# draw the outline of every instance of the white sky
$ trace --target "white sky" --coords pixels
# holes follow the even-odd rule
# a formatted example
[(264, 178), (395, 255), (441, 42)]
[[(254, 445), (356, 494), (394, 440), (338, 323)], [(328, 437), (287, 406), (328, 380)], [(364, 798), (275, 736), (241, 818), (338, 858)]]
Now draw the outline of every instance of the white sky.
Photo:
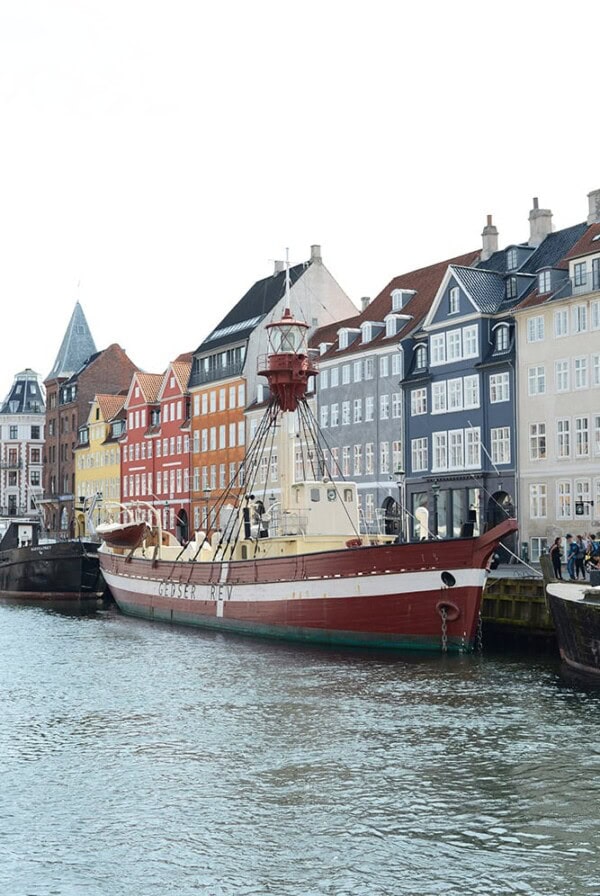
[(568, 5), (534, 0), (427, 2), (331, 0), (219, 0), (0, 0), (0, 333), (0, 398), (7, 393), (15, 373), (28, 366), (47, 377), (77, 299), (81, 302), (98, 349), (118, 341), (141, 368), (160, 373), (177, 354), (194, 349), (255, 280), (268, 275), (288, 245), (292, 264), (309, 258), (311, 243), (321, 244), (325, 264), (354, 301), (377, 294), (392, 276), (480, 246), (485, 216), (492, 212), (502, 245), (526, 239), (533, 195), (553, 211), (555, 229), (586, 220), (588, 191), (600, 187), (599, 119), (596, 111), (598, 3), (572, 0)]

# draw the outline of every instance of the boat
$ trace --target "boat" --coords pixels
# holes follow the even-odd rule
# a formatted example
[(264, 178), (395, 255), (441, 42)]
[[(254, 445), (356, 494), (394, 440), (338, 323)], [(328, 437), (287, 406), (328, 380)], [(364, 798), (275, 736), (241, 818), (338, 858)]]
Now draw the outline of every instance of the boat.
[(105, 585), (100, 569), (98, 554), (98, 543), (81, 539), (71, 539), (45, 542), (40, 536), (41, 524), (38, 519), (11, 520), (0, 542), (0, 598), (34, 599), (38, 600), (67, 599), (99, 599), (104, 595)]
[(547, 581), (546, 592), (550, 611), (555, 627), (560, 656), (567, 665), (577, 671), (600, 676), (600, 572), (591, 572), (589, 582), (583, 581), (579, 582)]
[[(259, 363), (259, 373), (268, 379), (270, 397), (242, 467), (212, 512), (221, 525), (197, 533), (187, 545), (180, 545), (172, 534), (161, 529), (161, 515), (152, 505), (133, 502), (112, 506), (113, 523), (95, 529), (103, 540), (99, 553), (101, 569), (115, 602), (125, 615), (224, 631), (317, 643), (365, 647), (467, 651), (474, 647), (480, 618), (480, 606), (489, 566), (501, 541), (518, 529), (512, 518), (477, 536), (406, 543), (396, 534), (360, 534), (357, 484), (343, 479), (331, 467), (330, 456), (307, 400), (307, 380), (317, 374), (316, 359), (307, 351), (306, 323), (294, 319), (287, 308), (281, 320), (267, 325), (268, 353)], [(258, 475), (262, 460), (271, 452), (275, 433), (283, 441), (292, 430), (283, 416), (294, 413), (298, 434), (279, 447), (280, 496), (268, 495)], [(148, 526), (136, 544), (122, 544), (135, 518)]]
[(112, 522), (98, 524), (96, 527), (96, 534), (106, 543), (118, 548), (134, 548), (138, 546), (144, 538), (148, 532), (148, 526), (145, 520), (136, 521), (135, 519), (124, 522)]

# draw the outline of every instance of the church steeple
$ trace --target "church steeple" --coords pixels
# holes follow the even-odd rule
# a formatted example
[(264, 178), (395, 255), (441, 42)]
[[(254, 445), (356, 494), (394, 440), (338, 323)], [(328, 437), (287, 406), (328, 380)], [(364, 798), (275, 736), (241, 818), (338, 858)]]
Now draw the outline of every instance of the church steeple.
[(57, 356), (51, 371), (46, 380), (68, 377), (78, 371), (86, 360), (96, 352), (96, 347), (80, 303), (77, 301)]

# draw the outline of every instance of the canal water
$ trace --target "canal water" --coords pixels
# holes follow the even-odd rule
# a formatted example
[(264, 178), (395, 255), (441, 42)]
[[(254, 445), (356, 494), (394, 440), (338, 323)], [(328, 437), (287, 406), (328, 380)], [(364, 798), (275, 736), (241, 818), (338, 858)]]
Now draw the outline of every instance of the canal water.
[(388, 896), (442, 894), (565, 896), (600, 895), (600, 688), (565, 676), (552, 651), (542, 656), (484, 651), (483, 656), (399, 655), (308, 648), (158, 625), (124, 618), (114, 611), (70, 615), (49, 609), (4, 604), (0, 606), (0, 895), (5, 896), (308, 896)]

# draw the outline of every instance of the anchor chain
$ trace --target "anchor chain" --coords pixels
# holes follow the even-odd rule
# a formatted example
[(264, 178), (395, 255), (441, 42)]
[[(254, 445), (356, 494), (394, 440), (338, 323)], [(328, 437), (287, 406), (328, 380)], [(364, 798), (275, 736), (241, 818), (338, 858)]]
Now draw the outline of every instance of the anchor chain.
[(483, 624), (481, 611), (479, 612), (478, 621), (476, 635), (476, 651), (481, 654), (483, 651)]
[(442, 637), (441, 644), (442, 653), (446, 653), (448, 648), (447, 623), (447, 609), (444, 607), (440, 607), (440, 614), (442, 623), (441, 628)]

